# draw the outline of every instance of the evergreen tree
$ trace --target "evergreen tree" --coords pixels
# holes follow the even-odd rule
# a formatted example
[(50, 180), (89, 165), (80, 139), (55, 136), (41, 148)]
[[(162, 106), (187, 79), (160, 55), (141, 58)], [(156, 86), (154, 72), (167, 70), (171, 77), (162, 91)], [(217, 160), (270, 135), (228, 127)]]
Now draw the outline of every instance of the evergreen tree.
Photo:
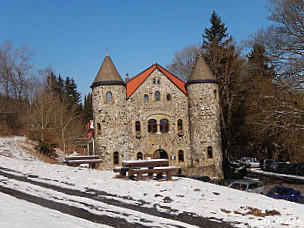
[(64, 93), (65, 100), (68, 106), (68, 109), (71, 110), (75, 108), (76, 106), (76, 109), (79, 113), (82, 109), (80, 102), (81, 98), (81, 94), (77, 91), (77, 86), (73, 78), (67, 77), (66, 77), (64, 85), (65, 88)]
[(228, 36), (227, 29), (224, 23), (222, 23), (221, 19), (214, 11), (209, 22), (212, 24), (210, 28), (206, 28), (203, 35), (204, 39), (202, 47), (202, 51), (205, 61), (209, 66), (211, 71), (219, 83), (221, 121), (222, 141), (223, 157), (225, 161), (224, 164), (224, 168), (228, 167), (226, 160), (227, 157), (238, 157), (247, 143), (246, 137), (243, 133), (242, 127), (244, 123), (244, 107), (243, 103), (244, 98), (242, 78), (241, 74), (244, 63), (235, 47), (233, 40), (231, 36), (228, 39), (224, 40), (223, 39)]
[(64, 90), (64, 81), (59, 73), (58, 79), (57, 82), (58, 80), (58, 85), (60, 89), (60, 96), (61, 100), (63, 100)]
[(267, 55), (265, 47), (262, 44), (254, 43), (251, 52), (247, 55), (249, 70), (250, 75), (253, 76), (263, 78), (268, 78), (272, 79), (274, 75), (273, 67), (271, 66), (270, 65), (270, 59)]
[(264, 46), (256, 43), (252, 45), (252, 50), (247, 56), (247, 69), (246, 80), (244, 81), (244, 85), (246, 94), (245, 107), (246, 110), (245, 115), (245, 127), (249, 134), (248, 138), (250, 147), (248, 147), (248, 151), (252, 151), (258, 157), (267, 157), (272, 158), (273, 147), (276, 143), (275, 141), (279, 136), (275, 133), (276, 129), (274, 121), (273, 110), (276, 103), (277, 89), (274, 82), (275, 74), (273, 68), (269, 63), (270, 59), (268, 57)]
[(225, 24), (221, 22), (221, 18), (213, 11), (212, 15), (211, 16), (210, 21), (212, 25), (210, 28), (205, 28), (204, 32), (202, 35), (204, 39), (203, 43), (203, 47), (205, 47), (207, 45), (212, 42), (221, 43), (223, 38), (227, 37), (229, 35), (225, 32), (227, 31), (227, 27), (225, 27)]
[(84, 123), (86, 123), (90, 120), (93, 120), (93, 114), (92, 99), (92, 95), (90, 92), (87, 96), (86, 95), (84, 99), (83, 112), (83, 117)]
[(66, 76), (65, 85), (65, 95), (67, 99), (68, 100), (73, 104), (80, 104), (81, 95), (80, 94), (77, 90), (77, 86), (73, 78), (67, 77)]
[(57, 94), (59, 94), (61, 90), (59, 83), (56, 76), (53, 71), (50, 71), (50, 72), (47, 77), (46, 82), (46, 87), (49, 91), (54, 92)]

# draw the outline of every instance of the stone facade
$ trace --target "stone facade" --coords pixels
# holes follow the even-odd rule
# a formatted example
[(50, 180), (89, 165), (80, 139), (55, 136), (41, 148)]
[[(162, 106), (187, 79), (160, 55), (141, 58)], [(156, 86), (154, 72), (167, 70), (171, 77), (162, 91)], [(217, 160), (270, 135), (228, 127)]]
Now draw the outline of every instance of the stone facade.
[[(98, 74), (92, 86), (93, 112), (95, 127), (95, 153), (99, 155), (104, 162), (101, 165), (103, 169), (112, 169), (115, 165), (120, 166), (122, 160), (132, 160), (150, 158), (168, 158), (170, 164), (179, 167), (179, 173), (191, 176), (199, 176), (203, 175), (223, 177), (221, 165), (222, 159), (219, 118), (218, 85), (213, 81), (209, 83), (193, 83), (187, 85), (168, 72), (163, 68), (156, 64), (125, 84), (119, 76), (113, 74), (110, 81), (105, 79), (109, 76)], [(108, 68), (107, 55), (99, 72), (105, 72), (110, 75), (112, 65)], [(128, 94), (128, 90), (133, 90), (132, 94)], [(103, 70), (106, 66), (107, 71)]]

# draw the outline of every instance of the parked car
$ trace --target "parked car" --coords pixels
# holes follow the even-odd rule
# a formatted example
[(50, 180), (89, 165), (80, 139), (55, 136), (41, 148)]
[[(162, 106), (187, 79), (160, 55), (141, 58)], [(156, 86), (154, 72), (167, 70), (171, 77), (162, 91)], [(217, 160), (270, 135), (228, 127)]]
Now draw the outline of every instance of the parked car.
[(279, 168), (278, 173), (288, 174), (292, 174), (294, 175), (298, 173), (298, 165), (296, 164), (290, 164), (286, 163), (284, 164), (280, 167)]
[(264, 187), (262, 183), (260, 181), (256, 180), (248, 180), (244, 179), (242, 180), (238, 180), (231, 183), (228, 187), (244, 191), (258, 193), (263, 193), (264, 191)]
[(279, 199), (284, 199), (292, 202), (296, 202), (300, 199), (301, 193), (300, 191), (294, 189), (289, 187), (285, 187), (277, 186), (267, 193), (267, 196), (272, 198)]
[(298, 173), (296, 174), (304, 176), (304, 163), (299, 163), (298, 166)]
[(271, 166), (275, 161), (272, 159), (265, 159), (263, 163), (263, 165), (262, 169), (269, 171), (271, 170)]
[(273, 172), (277, 172), (281, 171), (286, 163), (282, 162), (274, 162), (273, 164), (272, 162), (271, 169)]
[(214, 179), (216, 180), (211, 180), (210, 183), (223, 186), (227, 186), (228, 185), (227, 181), (220, 179)]
[(256, 158), (250, 157), (245, 157), (241, 158), (240, 162), (247, 165), (252, 168), (256, 168), (259, 167), (259, 162)]
[(194, 177), (194, 179), (199, 180), (205, 182), (210, 182), (211, 180), (211, 178), (207, 176), (202, 176), (200, 177)]

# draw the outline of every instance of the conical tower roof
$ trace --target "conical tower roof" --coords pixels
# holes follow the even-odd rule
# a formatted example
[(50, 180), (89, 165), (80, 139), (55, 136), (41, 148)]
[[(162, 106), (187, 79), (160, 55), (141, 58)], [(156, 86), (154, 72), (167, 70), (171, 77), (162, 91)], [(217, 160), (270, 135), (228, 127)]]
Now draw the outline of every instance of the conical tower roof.
[(99, 70), (91, 87), (95, 87), (99, 85), (125, 85), (125, 83), (119, 74), (113, 62), (108, 54), (109, 53), (107, 53)]
[(192, 73), (187, 83), (187, 84), (202, 83), (217, 83), (217, 81), (213, 74), (211, 72), (209, 67), (204, 60), (202, 55), (200, 54), (199, 54), (194, 65)]

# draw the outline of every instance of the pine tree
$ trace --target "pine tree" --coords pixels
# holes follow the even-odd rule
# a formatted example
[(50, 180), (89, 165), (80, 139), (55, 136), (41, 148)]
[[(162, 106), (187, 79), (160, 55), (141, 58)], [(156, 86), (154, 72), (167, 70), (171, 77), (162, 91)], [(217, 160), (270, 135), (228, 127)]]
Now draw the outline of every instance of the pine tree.
[(64, 90), (64, 94), (65, 100), (68, 106), (68, 109), (71, 110), (76, 108), (76, 109), (79, 113), (82, 109), (80, 102), (81, 98), (81, 94), (77, 91), (77, 86), (73, 78), (67, 77), (66, 77), (64, 85), (65, 89)]
[(88, 121), (93, 119), (93, 115), (92, 98), (92, 94), (90, 93), (86, 96), (85, 96), (84, 100), (83, 113), (83, 117), (84, 123), (87, 123)]
[(54, 92), (58, 94), (59, 93), (61, 89), (56, 76), (53, 71), (50, 71), (49, 75), (47, 76), (46, 83), (46, 87), (49, 91)]
[(259, 156), (272, 158), (272, 154), (274, 150), (273, 145), (276, 145), (278, 136), (276, 132), (274, 113), (275, 106), (277, 101), (277, 89), (274, 81), (275, 75), (273, 67), (269, 64), (270, 60), (263, 45), (255, 43), (253, 44), (251, 52), (247, 56), (247, 68), (246, 81), (244, 81), (244, 86), (246, 94), (245, 109), (246, 109), (245, 118), (245, 127), (249, 134), (248, 140), (250, 141), (251, 148)]
[(61, 76), (59, 73), (58, 80), (57, 79), (60, 90), (60, 96), (61, 100), (63, 100), (64, 92), (64, 81)]
[(231, 156), (238, 156), (240, 152), (247, 142), (243, 134), (242, 128), (244, 120), (244, 112), (243, 99), (244, 95), (242, 91), (242, 79), (241, 74), (244, 61), (240, 56), (234, 45), (231, 35), (228, 39), (223, 39), (228, 36), (227, 29), (224, 23), (222, 23), (221, 18), (213, 11), (210, 21), (212, 25), (210, 28), (205, 28), (203, 36), (204, 39), (202, 47), (202, 53), (206, 62), (209, 66), (211, 71), (218, 81), (220, 90), (221, 125), (222, 135), (222, 141), (223, 155), (224, 159)]
[(207, 46), (210, 43), (215, 42), (219, 44), (221, 43), (223, 38), (227, 37), (228, 35), (226, 32), (228, 28), (224, 26), (226, 25), (225, 24), (221, 22), (221, 18), (213, 11), (212, 15), (211, 16), (210, 21), (212, 25), (210, 28), (205, 28), (204, 32), (202, 35), (204, 39), (203, 43), (203, 47)]
[(270, 59), (267, 55), (265, 47), (260, 44), (257, 43), (253, 44), (251, 52), (247, 55), (249, 70), (250, 75), (256, 77), (260, 77), (260, 79), (264, 78), (265, 79), (273, 79), (274, 74), (274, 70), (272, 66), (270, 64)]

